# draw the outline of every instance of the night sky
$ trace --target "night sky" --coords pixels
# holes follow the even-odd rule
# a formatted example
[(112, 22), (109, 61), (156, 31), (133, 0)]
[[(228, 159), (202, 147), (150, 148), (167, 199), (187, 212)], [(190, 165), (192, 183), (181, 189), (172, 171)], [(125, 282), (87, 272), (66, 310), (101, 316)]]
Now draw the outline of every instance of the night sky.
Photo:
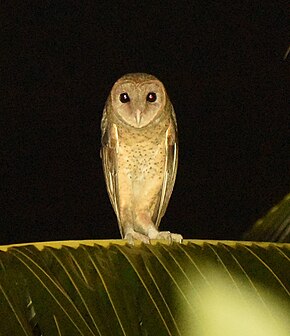
[(104, 104), (114, 81), (127, 72), (146, 72), (156, 75), (164, 84), (175, 108), (179, 129), (180, 156), (176, 183), (167, 212), (161, 223), (161, 229), (180, 233), (187, 239), (240, 239), (243, 232), (289, 192), (289, 118), (287, 109), (288, 85), (287, 61), (283, 57), (288, 47), (289, 24), (287, 1), (187, 1), (165, 2), (166, 6), (148, 1), (127, 2), (97, 1), (35, 1), (28, 6), (22, 1), (11, 0), (1, 5), (1, 89), (0, 146), (1, 164), (0, 244), (41, 241), (77, 239), (120, 239), (117, 222), (107, 194), (99, 155), (100, 141), (100, 123)]

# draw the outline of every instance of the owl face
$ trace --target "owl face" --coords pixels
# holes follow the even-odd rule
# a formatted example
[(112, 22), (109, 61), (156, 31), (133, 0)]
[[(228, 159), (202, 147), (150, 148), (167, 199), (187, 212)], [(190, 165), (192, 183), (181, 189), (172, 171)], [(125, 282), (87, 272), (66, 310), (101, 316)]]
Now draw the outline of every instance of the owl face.
[(161, 114), (164, 109), (166, 98), (166, 93), (163, 84), (153, 76), (142, 74), (144, 77), (127, 75), (119, 79), (113, 86), (111, 94), (111, 100), (113, 111), (117, 116), (120, 119), (125, 123), (136, 128), (141, 128), (146, 126)]

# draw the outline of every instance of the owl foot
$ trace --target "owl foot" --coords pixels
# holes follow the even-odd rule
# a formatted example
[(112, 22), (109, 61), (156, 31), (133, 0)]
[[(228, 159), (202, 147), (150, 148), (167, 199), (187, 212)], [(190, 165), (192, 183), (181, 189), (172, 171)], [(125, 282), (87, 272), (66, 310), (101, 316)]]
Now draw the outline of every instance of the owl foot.
[(146, 244), (148, 244), (150, 243), (150, 239), (145, 235), (142, 234), (135, 231), (130, 231), (125, 234), (124, 239), (126, 239), (127, 240), (129, 244), (134, 245), (134, 241), (138, 241), (142, 242)]
[(150, 239), (165, 240), (170, 243), (175, 242), (181, 243), (183, 239), (182, 235), (169, 232), (170, 231), (162, 231), (158, 232), (158, 230), (156, 233), (152, 235), (151, 233), (150, 238)]

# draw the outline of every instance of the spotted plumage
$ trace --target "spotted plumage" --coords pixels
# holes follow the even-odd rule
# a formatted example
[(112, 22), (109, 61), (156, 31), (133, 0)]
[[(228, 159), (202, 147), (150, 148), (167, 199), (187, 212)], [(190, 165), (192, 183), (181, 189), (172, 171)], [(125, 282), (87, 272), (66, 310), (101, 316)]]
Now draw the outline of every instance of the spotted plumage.
[(142, 73), (136, 73), (123, 76), (115, 83), (108, 98), (104, 109), (101, 127), (102, 131), (102, 145), (101, 154), (108, 193), (118, 220), (121, 235), (131, 243), (136, 239), (148, 243), (153, 239), (166, 239), (170, 241), (182, 241), (182, 236), (178, 234), (173, 234), (167, 231), (163, 232), (158, 231), (160, 221), (166, 210), (172, 191), (176, 175), (178, 152), (176, 119), (173, 108), (163, 85), (156, 77)]

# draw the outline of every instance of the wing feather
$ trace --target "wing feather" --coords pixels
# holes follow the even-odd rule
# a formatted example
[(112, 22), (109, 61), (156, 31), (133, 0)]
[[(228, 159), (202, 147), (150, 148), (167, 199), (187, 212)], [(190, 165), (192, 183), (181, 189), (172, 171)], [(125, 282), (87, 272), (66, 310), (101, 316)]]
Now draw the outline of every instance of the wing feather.
[(177, 127), (176, 120), (174, 112), (172, 107), (172, 119), (170, 124), (166, 132), (165, 139), (165, 156), (164, 171), (162, 187), (159, 198), (159, 202), (157, 202), (155, 210), (155, 214), (153, 217), (153, 221), (158, 229), (162, 217), (163, 217), (167, 208), (173, 189), (175, 182), (177, 172), (178, 158), (178, 150), (177, 131)]
[(116, 214), (119, 226), (120, 232), (122, 236), (122, 231), (120, 223), (119, 206), (120, 202), (119, 199), (118, 176), (118, 161), (117, 156), (119, 144), (118, 132), (115, 124), (110, 125), (107, 120), (107, 115), (105, 110), (104, 112), (102, 122), (102, 142), (101, 155), (103, 167), (107, 189), (111, 203)]

